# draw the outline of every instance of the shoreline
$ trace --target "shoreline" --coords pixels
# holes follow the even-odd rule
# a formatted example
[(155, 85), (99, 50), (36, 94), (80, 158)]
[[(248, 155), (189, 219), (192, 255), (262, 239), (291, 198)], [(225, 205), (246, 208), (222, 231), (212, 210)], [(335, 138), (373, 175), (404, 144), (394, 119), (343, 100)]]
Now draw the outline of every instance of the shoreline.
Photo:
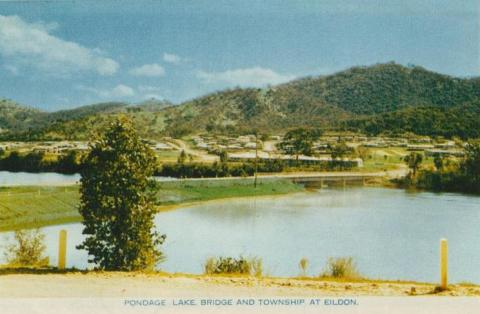
[(156, 206), (158, 209), (157, 213), (165, 212), (181, 208), (186, 208), (204, 204), (206, 205), (210, 204), (224, 201), (229, 200), (243, 200), (247, 198), (263, 199), (278, 198), (288, 197), (289, 196), (303, 194), (308, 193), (312, 193), (306, 189), (302, 191), (293, 191), (281, 194), (263, 194), (255, 196), (249, 195), (251, 196), (232, 196), (220, 198), (212, 199), (200, 200), (189, 202), (180, 203), (164, 205), (160, 205)]
[[(252, 196), (234, 196), (222, 198), (205, 200), (201, 200), (174, 204), (154, 206), (157, 208), (157, 214), (159, 213), (166, 212), (179, 209), (191, 207), (204, 204), (210, 204), (219, 202), (227, 200), (240, 200), (248, 198), (263, 199), (280, 198), (308, 193), (312, 193), (307, 190), (304, 191), (293, 191), (288, 193), (282, 194), (275, 194)], [(82, 221), (80, 217), (70, 217), (70, 218), (58, 218), (60, 223), (56, 223), (46, 224), (39, 227), (38, 228), (48, 227), (60, 225), (72, 224), (81, 223)], [(0, 228), (0, 234), (10, 232), (17, 230), (16, 228), (7, 230)], [(36, 227), (26, 228), (24, 229), (35, 229)], [(61, 220), (65, 219), (65, 221)]]
[(194, 297), (271, 296), (301, 296), (305, 297), (332, 296), (465, 296), (476, 297), (480, 296), (480, 285), (472, 284), (455, 284), (449, 285), (449, 289), (444, 291), (437, 291), (435, 283), (427, 283), (404, 281), (327, 279), (310, 277), (284, 278), (278, 277), (258, 277), (230, 275), (198, 275), (177, 273), (101, 272), (92, 271), (88, 272), (77, 272), (71, 271), (63, 272), (35, 273), (5, 272), (0, 269), (0, 297), (16, 298), (35, 297), (155, 297), (159, 295), (166, 297), (178, 297), (183, 296)]
[[(245, 185), (230, 185), (211, 187), (199, 187), (201, 190), (193, 191), (180, 186), (166, 191), (172, 191), (180, 194), (187, 192), (187, 198), (174, 203), (166, 204), (156, 204), (154, 205), (158, 213), (176, 209), (180, 207), (188, 207), (215, 201), (224, 201), (229, 199), (256, 198), (285, 196), (297, 193), (303, 193), (307, 190), (289, 181), (286, 186), (284, 182), (280, 184), (280, 190), (276, 190), (274, 186), (275, 182), (267, 184), (266, 189), (259, 185), (258, 195), (249, 192), (256, 192), (252, 189), (245, 192)], [(35, 211), (30, 215), (27, 213), (23, 218), (17, 218), (17, 220), (7, 221), (2, 225), (0, 225), (0, 233), (13, 231), (19, 229), (32, 229), (70, 223), (79, 223), (82, 219), (75, 207), (69, 207), (55, 214), (55, 217), (51, 218), (44, 214), (45, 219), (41, 220), (42, 216), (35, 216)], [(44, 188), (49, 189), (54, 187), (29, 186), (17, 187), (8, 187), (6, 188), (19, 189), (34, 189), (26, 193), (32, 195), (32, 202), (37, 201), (36, 196), (41, 195), (36, 193), (35, 188)], [(202, 191), (205, 192), (207, 188), (215, 193), (212, 195), (203, 195), (204, 199), (195, 199), (198, 195), (202, 195)], [(228, 189), (226, 195), (219, 194), (216, 198), (215, 191), (220, 191), (224, 192)], [(15, 192), (7, 195), (15, 202)], [(55, 192), (49, 192), (55, 198)], [(61, 190), (64, 186), (58, 187)], [(70, 190), (64, 192), (70, 193)]]
[[(309, 193), (313, 193), (313, 189), (303, 186), (301, 190), (294, 190), (278, 193), (277, 191), (270, 193), (259, 193), (259, 195), (232, 195), (223, 197), (206, 199), (181, 201), (177, 203), (154, 205), (157, 210), (157, 213), (167, 212), (173, 210), (195, 206), (212, 204), (229, 200), (240, 200), (248, 198), (253, 198), (261, 200), (266, 199), (280, 198)], [(63, 216), (57, 216), (51, 219), (46, 219), (40, 223), (38, 223), (38, 217), (32, 217), (32, 222), (22, 222), (5, 227), (0, 226), (0, 233), (11, 232), (20, 229), (31, 229), (47, 227), (58, 225), (80, 223), (82, 220), (77, 211), (72, 212), (70, 211)], [(348, 188), (358, 188), (362, 187), (394, 189), (398, 189), (406, 191), (422, 193), (424, 192), (431, 193), (448, 193), (472, 196), (480, 196), (475, 194), (469, 194), (454, 192), (440, 192), (418, 189), (408, 189), (394, 185), (388, 181), (382, 180), (383, 181), (371, 183), (361, 186), (352, 185)], [(38, 187), (43, 188), (40, 186), (25, 186), (22, 188), (27, 188)], [(19, 188), (18, 186), (4, 187), (7, 188)], [(55, 188), (51, 186), (47, 186), (44, 188)], [(65, 186), (56, 186), (59, 188), (63, 188)], [(277, 178), (280, 179), (286, 180), (286, 178)], [(332, 187), (326, 186), (327, 189)]]
[[(328, 178), (334, 176), (342, 177), (343, 176), (357, 177), (369, 176), (381, 178), (384, 177), (393, 178), (407, 174), (406, 168), (401, 164), (398, 168), (382, 171), (361, 171), (363, 168), (356, 168), (351, 171), (293, 171), (289, 171), (270, 173), (258, 173), (258, 179), (287, 179), (298, 176), (311, 177), (323, 177)], [(253, 180), (256, 176), (239, 177), (241, 176), (192, 178), (158, 177), (153, 177), (159, 183), (165, 182), (186, 181), (205, 181), (210, 180), (214, 181), (233, 180)], [(54, 183), (42, 182), (42, 185), (35, 184), (31, 185), (27, 185), (19, 183), (7, 184), (1, 183), (0, 188), (17, 187), (34, 186), (65, 187), (79, 185), (79, 181), (73, 182), (56, 182)], [(18, 174), (37, 175), (45, 174), (50, 175), (75, 176), (79, 173), (74, 173), (44, 172), (27, 172), (21, 171), (19, 172), (3, 170), (1, 172), (6, 172)], [(167, 178), (159, 180), (155, 178)]]

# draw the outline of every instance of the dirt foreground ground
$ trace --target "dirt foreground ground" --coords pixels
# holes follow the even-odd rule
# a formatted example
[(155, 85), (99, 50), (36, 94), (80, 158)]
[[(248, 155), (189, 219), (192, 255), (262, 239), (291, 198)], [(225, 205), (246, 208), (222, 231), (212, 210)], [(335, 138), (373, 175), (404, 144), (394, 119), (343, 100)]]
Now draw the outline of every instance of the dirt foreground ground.
[(75, 272), (62, 274), (0, 274), (0, 298), (43, 297), (171, 297), (211, 297), (240, 296), (244, 297), (275, 296), (281, 297), (296, 296), (310, 297), (319, 296), (462, 296), (480, 296), (480, 285), (453, 285), (446, 291), (434, 293), (435, 285), (418, 283), (400, 282), (367, 281), (349, 282), (312, 279), (263, 278), (241, 277), (227, 277), (183, 275), (129, 273), (98, 273), (94, 272), (84, 273)]

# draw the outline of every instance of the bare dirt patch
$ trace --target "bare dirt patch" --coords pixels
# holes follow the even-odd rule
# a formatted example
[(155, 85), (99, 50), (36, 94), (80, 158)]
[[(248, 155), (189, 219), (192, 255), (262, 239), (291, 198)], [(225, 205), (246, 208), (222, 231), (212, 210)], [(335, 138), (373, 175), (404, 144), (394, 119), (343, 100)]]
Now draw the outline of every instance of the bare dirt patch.
[(74, 272), (73, 273), (19, 274), (5, 274), (0, 276), (0, 297), (101, 297), (152, 296), (173, 297), (188, 296), (193, 297), (216, 296), (305, 296), (423, 296), (427, 295), (438, 296), (480, 296), (480, 285), (453, 285), (446, 291), (434, 293), (436, 285), (430, 284), (403, 282), (361, 281), (354, 282), (322, 280), (311, 278), (290, 279), (286, 278), (268, 278), (208, 276), (159, 274), (130, 273), (114, 272), (90, 272), (86, 273)]

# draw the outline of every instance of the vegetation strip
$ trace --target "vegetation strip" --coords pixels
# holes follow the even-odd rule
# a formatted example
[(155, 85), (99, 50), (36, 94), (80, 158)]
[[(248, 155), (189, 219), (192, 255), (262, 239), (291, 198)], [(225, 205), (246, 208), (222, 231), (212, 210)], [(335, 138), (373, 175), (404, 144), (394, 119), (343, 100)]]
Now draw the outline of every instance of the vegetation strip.
[[(24, 228), (33, 228), (56, 224), (68, 223), (81, 221), (77, 208), (79, 201), (78, 186), (56, 187), (25, 186), (21, 187), (0, 187), (0, 195), (2, 207), (0, 207), (0, 231), (9, 231)], [(269, 195), (278, 195), (303, 191), (304, 189), (301, 185), (297, 185), (286, 179), (260, 179), (257, 188), (253, 188), (253, 179), (249, 179), (182, 181), (158, 182), (157, 201), (158, 206), (172, 205), (234, 197), (243, 197)]]

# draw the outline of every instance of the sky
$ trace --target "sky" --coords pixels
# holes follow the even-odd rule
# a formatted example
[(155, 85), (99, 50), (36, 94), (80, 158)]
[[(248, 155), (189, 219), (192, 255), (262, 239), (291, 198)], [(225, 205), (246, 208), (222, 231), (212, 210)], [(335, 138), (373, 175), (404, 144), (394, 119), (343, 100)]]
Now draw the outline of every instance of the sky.
[(262, 87), (283, 83), (297, 78), (330, 74), (352, 67), (393, 61), (404, 65), (415, 64), (440, 73), (463, 77), (480, 76), (480, 0), (290, 0), (266, 0), (218, 1), (214, 0), (140, 1), (0, 1), (0, 98), (9, 98), (26, 105), (48, 111), (71, 108), (89, 104), (110, 101), (123, 101), (135, 103), (152, 98), (178, 103), (215, 91), (236, 87)]

